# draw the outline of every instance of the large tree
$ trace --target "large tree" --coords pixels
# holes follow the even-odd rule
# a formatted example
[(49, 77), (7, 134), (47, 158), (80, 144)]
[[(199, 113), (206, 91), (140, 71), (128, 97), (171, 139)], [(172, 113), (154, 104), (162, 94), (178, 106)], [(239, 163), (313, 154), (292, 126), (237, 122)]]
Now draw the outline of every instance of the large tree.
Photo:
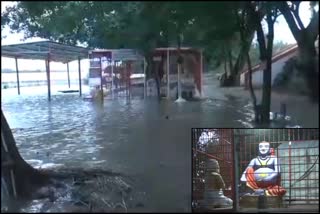
[(298, 58), (298, 70), (303, 74), (304, 74), (307, 81), (311, 96), (313, 101), (319, 102), (319, 74), (318, 69), (316, 63), (317, 57), (316, 55), (315, 42), (319, 34), (319, 10), (315, 11), (315, 6), (319, 6), (319, 2), (310, 2), (310, 9), (312, 13), (310, 21), (308, 25), (306, 26), (302, 23), (299, 12), (300, 5), (302, 1), (281, 1), (277, 3), (278, 7), (285, 19), (296, 41), (297, 41), (299, 53)]
[[(251, 62), (249, 54), (249, 49), (246, 49), (245, 56), (244, 58), (246, 59), (249, 71), (249, 88), (253, 103), (255, 114), (256, 123), (257, 122), (264, 124), (268, 124), (270, 119), (269, 116), (271, 100), (271, 85), (272, 63), (273, 48), (274, 30), (274, 24), (279, 13), (275, 5), (269, 2), (248, 2), (243, 5), (243, 9), (238, 15), (237, 19), (239, 24), (240, 30), (240, 37), (243, 43), (245, 43), (245, 33), (250, 29), (255, 29), (259, 46), (259, 50), (260, 60), (262, 66), (263, 72), (263, 84), (262, 99), (260, 103), (257, 103), (257, 99), (254, 93), (252, 85), (252, 79)], [(265, 34), (261, 21), (266, 15), (267, 26), (268, 32), (266, 40)]]

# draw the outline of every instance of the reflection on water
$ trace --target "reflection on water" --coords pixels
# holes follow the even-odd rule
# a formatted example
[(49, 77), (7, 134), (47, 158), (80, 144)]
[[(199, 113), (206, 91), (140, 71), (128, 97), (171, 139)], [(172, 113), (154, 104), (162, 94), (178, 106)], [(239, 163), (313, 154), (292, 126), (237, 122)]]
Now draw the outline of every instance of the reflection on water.
[(16, 89), (10, 89), (2, 90), (2, 108), (11, 128), (22, 156), (32, 165), (38, 167), (46, 167), (51, 164), (60, 164), (79, 167), (99, 167), (133, 176), (140, 182), (139, 187), (145, 194), (145, 208), (151, 211), (190, 211), (191, 197), (191, 127), (251, 127), (252, 110), (249, 105), (236, 99), (230, 100), (220, 100), (208, 99), (198, 102), (176, 103), (164, 100), (160, 103), (156, 100), (151, 99), (145, 100), (138, 98), (131, 99), (121, 98), (113, 100), (107, 100), (103, 103), (93, 103), (81, 99), (78, 94), (60, 94), (56, 91), (52, 93), (52, 102), (47, 101), (46, 87), (38, 87), (35, 95), (28, 93), (26, 88), (22, 88), (22, 95), (16, 96)]

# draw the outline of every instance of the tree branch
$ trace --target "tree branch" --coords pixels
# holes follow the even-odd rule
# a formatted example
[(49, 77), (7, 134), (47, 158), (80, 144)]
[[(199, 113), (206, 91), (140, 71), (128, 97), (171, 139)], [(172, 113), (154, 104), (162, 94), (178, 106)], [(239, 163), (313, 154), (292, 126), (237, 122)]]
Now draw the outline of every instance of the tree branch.
[(299, 15), (299, 11), (298, 10), (294, 10), (293, 13), (294, 17), (296, 20), (300, 29), (302, 30), (305, 29), (305, 28), (301, 20)]
[(272, 17), (271, 10), (267, 15), (268, 31), (268, 39), (267, 43), (268, 41), (267, 48), (267, 54), (272, 57), (273, 42), (274, 36), (274, 29), (273, 22), (274, 24)]
[(301, 32), (297, 26), (297, 25), (293, 16), (287, 3), (283, 1), (284, 2), (279, 2), (280, 6), (279, 9), (280, 11), (283, 15), (286, 20), (287, 23), (296, 41), (299, 42), (301, 39)]
[(319, 34), (319, 11), (317, 11), (313, 16), (309, 24), (306, 29), (307, 32), (310, 32), (311, 37), (315, 42), (315, 40)]
[(276, 21), (276, 20), (281, 14), (282, 13), (278, 12), (277, 8), (274, 12), (274, 15), (272, 16), (274, 16), (272, 20), (272, 25), (274, 25)]
[(261, 23), (261, 21), (259, 18), (259, 11), (255, 11), (255, 9), (253, 5), (249, 3), (248, 2), (249, 13), (250, 11), (251, 15), (255, 21), (255, 25), (257, 34), (257, 39), (259, 44), (260, 58), (261, 61), (265, 61), (266, 59), (266, 45), (263, 31)]

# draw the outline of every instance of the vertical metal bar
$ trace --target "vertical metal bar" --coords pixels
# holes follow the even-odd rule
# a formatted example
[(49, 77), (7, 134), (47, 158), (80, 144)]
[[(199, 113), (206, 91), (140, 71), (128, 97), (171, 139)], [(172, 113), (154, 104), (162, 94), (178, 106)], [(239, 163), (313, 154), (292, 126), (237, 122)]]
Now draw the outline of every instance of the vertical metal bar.
[(203, 53), (201, 49), (200, 54), (200, 96), (202, 96), (202, 82), (203, 68)]
[(167, 49), (167, 99), (170, 99), (170, 56), (169, 49)]
[(101, 98), (102, 102), (103, 101), (104, 93), (103, 94), (103, 89), (102, 74), (102, 60), (101, 55), (99, 59), (100, 59), (100, 86), (101, 94), (100, 92)]
[[(311, 165), (310, 155), (309, 154), (308, 149), (307, 147), (305, 151), (306, 161), (306, 167), (305, 169), (309, 170), (309, 168)], [(311, 179), (307, 179), (306, 184), (307, 182), (307, 188), (306, 186), (307, 190), (306, 190), (307, 192), (307, 204), (310, 204), (310, 180)], [(310, 178), (312, 176), (308, 177)], [(300, 169), (299, 171), (301, 171)]]
[(240, 133), (239, 132), (236, 128), (235, 130), (234, 128), (232, 136), (233, 154), (234, 172), (234, 193), (235, 195), (233, 203), (233, 208), (235, 212), (239, 211), (239, 178), (240, 180), (238, 172), (239, 170), (239, 151), (240, 153), (239, 146), (239, 140), (238, 142), (239, 137), (238, 137)]
[(143, 61), (144, 75), (144, 100), (146, 97), (146, 91), (147, 93), (146, 84), (146, 61), (144, 57)]
[(18, 95), (20, 95), (20, 87), (19, 76), (18, 61), (17, 57), (15, 57), (16, 70), (17, 82)]
[(47, 60), (45, 61), (46, 63), (46, 68), (47, 78), (48, 94), (48, 101), (51, 101), (51, 89), (50, 74), (50, 57), (48, 53)]
[(112, 54), (113, 55), (111, 51), (111, 75), (112, 79), (111, 77), (112, 83), (111, 81), (111, 86), (112, 100), (114, 97), (114, 75), (113, 77), (114, 71), (114, 64), (113, 66), (114, 62), (112, 56), (113, 58)]
[(288, 129), (289, 139), (289, 205), (291, 205), (291, 188), (292, 190), (291, 185), (291, 141), (289, 131), (290, 133), (290, 129)]
[(128, 72), (128, 65), (126, 61), (125, 66), (126, 71), (125, 69), (126, 77), (126, 96), (128, 99), (129, 93), (129, 80), (128, 75), (129, 77)]
[(13, 191), (14, 198), (17, 198), (17, 193), (15, 179), (14, 173), (12, 168), (10, 171), (11, 180)]
[(80, 57), (78, 57), (78, 67), (79, 81), (79, 92), (80, 98), (82, 95), (82, 87), (81, 72), (81, 64)]
[(67, 70), (68, 84), (69, 89), (70, 87), (70, 79), (69, 66), (69, 62), (67, 62)]
[(181, 90), (180, 77), (180, 73), (181, 65), (182, 64), (178, 63), (178, 99), (181, 99)]
[(129, 98), (131, 98), (132, 93), (131, 89), (132, 91), (131, 86), (131, 77), (132, 67), (132, 63), (130, 60), (128, 65), (129, 67), (128, 66), (129, 74), (128, 73), (129, 80)]

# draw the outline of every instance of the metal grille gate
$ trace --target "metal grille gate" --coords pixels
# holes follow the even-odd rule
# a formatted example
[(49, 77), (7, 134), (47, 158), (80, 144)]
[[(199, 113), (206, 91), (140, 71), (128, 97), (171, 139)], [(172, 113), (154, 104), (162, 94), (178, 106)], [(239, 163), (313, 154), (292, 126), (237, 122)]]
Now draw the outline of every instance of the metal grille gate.
[[(282, 197), (279, 206), (271, 207), (268, 203), (265, 209), (290, 210), (299, 210), (303, 211), (314, 210), (319, 210), (319, 129), (210, 129), (192, 129), (193, 163), (193, 177), (192, 181), (193, 195), (192, 203), (194, 210), (201, 209), (197, 206), (203, 198), (204, 192), (204, 184), (205, 160), (209, 157), (216, 159), (219, 163), (220, 167), (220, 173), (226, 185), (226, 189), (223, 191), (224, 195), (232, 199), (234, 203), (231, 209), (239, 211), (248, 209), (240, 203), (242, 196), (246, 194), (248, 189), (245, 183), (240, 182), (240, 178), (250, 161), (258, 155), (258, 146), (259, 142), (264, 141), (270, 142), (270, 146), (273, 150), (280, 163), (281, 185), (286, 190), (286, 194)], [(207, 140), (199, 140), (202, 134), (208, 131), (213, 131), (215, 135), (207, 136)], [(205, 151), (205, 147), (210, 143), (215, 145), (214, 151), (209, 154)]]

